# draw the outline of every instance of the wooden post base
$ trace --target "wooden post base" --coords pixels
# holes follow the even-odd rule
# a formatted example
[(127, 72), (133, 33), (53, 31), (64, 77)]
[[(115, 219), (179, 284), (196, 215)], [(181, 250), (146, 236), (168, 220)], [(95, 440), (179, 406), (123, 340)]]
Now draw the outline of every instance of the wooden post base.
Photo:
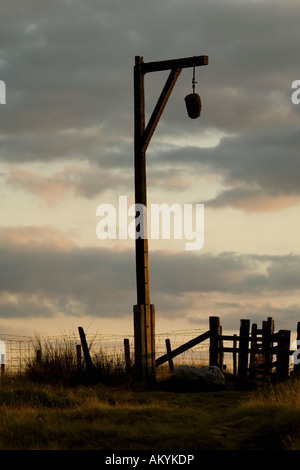
[(135, 351), (135, 368), (136, 378), (139, 380), (154, 381), (156, 372), (155, 355), (155, 309), (154, 305), (142, 305), (134, 305), (134, 329)]

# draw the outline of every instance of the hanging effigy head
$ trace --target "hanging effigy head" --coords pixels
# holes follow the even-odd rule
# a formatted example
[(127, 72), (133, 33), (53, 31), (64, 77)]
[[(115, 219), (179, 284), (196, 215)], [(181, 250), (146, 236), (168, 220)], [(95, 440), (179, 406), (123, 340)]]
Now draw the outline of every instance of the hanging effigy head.
[(196, 93), (191, 93), (185, 97), (185, 101), (188, 114), (188, 115), (191, 119), (195, 119), (199, 117), (201, 113), (202, 105), (200, 96)]
[(192, 86), (193, 92), (185, 97), (185, 101), (188, 114), (188, 115), (191, 119), (195, 119), (199, 117), (201, 113), (202, 105), (200, 96), (196, 93), (195, 92), (195, 84), (197, 83), (195, 79), (195, 65), (193, 68)]

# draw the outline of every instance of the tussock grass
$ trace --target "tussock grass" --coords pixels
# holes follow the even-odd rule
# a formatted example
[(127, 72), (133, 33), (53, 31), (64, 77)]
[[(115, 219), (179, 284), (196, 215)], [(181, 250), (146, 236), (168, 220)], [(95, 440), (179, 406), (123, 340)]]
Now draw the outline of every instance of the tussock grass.
[(159, 381), (152, 389), (137, 385), (125, 376), (120, 362), (113, 363), (100, 354), (93, 360), (97, 374), (91, 379), (87, 374), (83, 363), (79, 369), (72, 349), (70, 357), (67, 344), (59, 350), (52, 347), (43, 349), (41, 359), (36, 356), (22, 375), (0, 375), (0, 450), (133, 450), (247, 450), (251, 449), (274, 450), (300, 450), (300, 380), (296, 377), (277, 385), (265, 385), (253, 390), (246, 390), (235, 386), (235, 381), (227, 378), (229, 385), (223, 390), (204, 390), (188, 387), (177, 390), (171, 388), (172, 382)]
[(236, 414), (237, 422), (246, 424), (251, 432), (249, 435), (249, 446), (261, 449), (279, 449), (300, 450), (300, 380), (296, 378), (291, 378), (286, 382), (275, 385), (268, 385), (259, 389), (250, 396), (249, 400), (242, 405)]
[(35, 382), (72, 385), (76, 385), (93, 381), (109, 382), (124, 375), (125, 365), (123, 359), (115, 356), (113, 360), (100, 350), (93, 354), (91, 358), (93, 365), (92, 370), (87, 370), (83, 357), (79, 363), (73, 342), (63, 341), (59, 343), (50, 341), (41, 343), (37, 338), (35, 345), (33, 357), (27, 362), (23, 376), (28, 379)]

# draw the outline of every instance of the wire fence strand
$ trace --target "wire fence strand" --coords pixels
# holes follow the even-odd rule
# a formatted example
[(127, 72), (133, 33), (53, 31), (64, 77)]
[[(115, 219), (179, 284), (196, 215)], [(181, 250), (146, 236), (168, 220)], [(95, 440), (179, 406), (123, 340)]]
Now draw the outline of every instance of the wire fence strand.
[[(53, 348), (53, 350), (62, 351), (67, 348), (74, 351), (74, 355), (76, 355), (76, 346), (80, 344), (80, 339), (78, 334), (74, 334), (55, 336), (18, 336), (6, 334), (0, 334), (0, 340), (5, 343), (5, 370), (12, 372), (23, 372), (27, 364), (34, 358), (37, 350), (47, 348)], [(101, 352), (107, 359), (111, 361), (125, 364), (124, 343), (125, 338), (129, 340), (131, 361), (133, 362), (134, 358), (134, 335), (101, 334), (86, 333), (86, 338), (91, 356), (99, 354)], [(204, 332), (204, 330), (177, 330), (156, 334), (156, 359), (166, 353), (166, 339), (170, 340), (171, 348), (173, 350)], [(206, 341), (197, 345), (176, 357), (173, 360), (175, 366), (180, 363), (197, 365), (207, 363), (209, 343)]]

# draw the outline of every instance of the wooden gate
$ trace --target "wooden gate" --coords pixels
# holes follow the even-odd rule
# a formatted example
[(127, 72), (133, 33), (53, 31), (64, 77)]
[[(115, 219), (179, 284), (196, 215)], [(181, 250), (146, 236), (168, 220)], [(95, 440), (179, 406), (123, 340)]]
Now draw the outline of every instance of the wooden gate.
[[(222, 335), (222, 328), (219, 317), (211, 316), (209, 319), (209, 330), (175, 349), (171, 350), (170, 342), (166, 338), (166, 346), (167, 352), (156, 360), (156, 368), (167, 361), (172, 372), (174, 369), (173, 358), (202, 342), (209, 339), (209, 365), (214, 365), (219, 367), (222, 372), (224, 369), (224, 353), (231, 353), (233, 362), (233, 374), (242, 377), (248, 377), (256, 379), (274, 378), (279, 381), (285, 380), (289, 376), (290, 362), (290, 356), (295, 352), (290, 350), (290, 342), (291, 332), (288, 330), (279, 330), (276, 334), (274, 324), (274, 320), (269, 316), (266, 321), (262, 321), (262, 327), (258, 328), (257, 324), (253, 323), (250, 331), (250, 320), (244, 319), (240, 320), (240, 327), (239, 334), (227, 335)], [(300, 321), (297, 326), (297, 338), (300, 339)], [(233, 343), (231, 346), (224, 346), (224, 341)], [(298, 367), (295, 365), (294, 370)]]
[[(290, 355), (294, 352), (290, 350), (290, 340), (291, 332), (288, 330), (279, 330), (276, 334), (274, 331), (274, 320), (269, 316), (266, 321), (262, 321), (262, 327), (258, 328), (256, 323), (253, 323), (250, 332), (250, 320), (244, 319), (240, 320), (240, 330), (239, 335), (222, 335), (222, 330), (219, 317), (210, 317), (210, 365), (216, 365), (223, 371), (224, 353), (232, 353), (233, 357), (233, 374), (241, 377), (264, 378), (273, 376), (280, 380), (284, 380), (289, 376)], [(224, 346), (224, 341), (231, 341), (233, 346)]]

